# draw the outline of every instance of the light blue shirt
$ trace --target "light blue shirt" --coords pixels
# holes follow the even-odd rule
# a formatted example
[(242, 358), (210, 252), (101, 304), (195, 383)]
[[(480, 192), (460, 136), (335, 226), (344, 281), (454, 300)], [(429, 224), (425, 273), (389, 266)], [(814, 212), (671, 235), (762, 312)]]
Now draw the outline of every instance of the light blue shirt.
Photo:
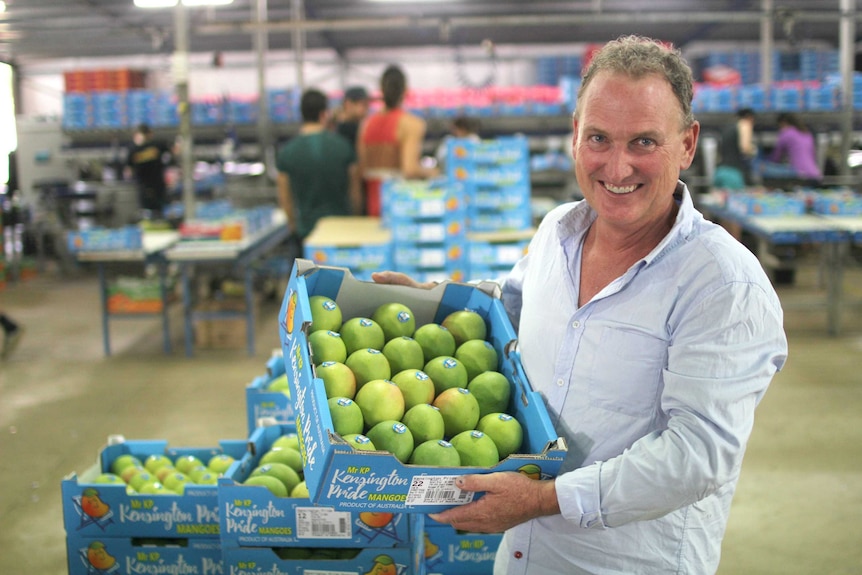
[(704, 219), (694, 208), (688, 189), (680, 182), (676, 191), (680, 208), (672, 230), (652, 251), (580, 308), (577, 304), (583, 238), (596, 214), (585, 201), (557, 207), (543, 219), (524, 259), (517, 263), (503, 285), (503, 301), (518, 334), (524, 368), (531, 385), (543, 396), (557, 431), (568, 442), (568, 454), (555, 485), (561, 514), (530, 521), (507, 531), (497, 554), (494, 574), (708, 574), (717, 571), (721, 543), (756, 408), (774, 374), (786, 362), (787, 346), (779, 300), (757, 258), (719, 226)]

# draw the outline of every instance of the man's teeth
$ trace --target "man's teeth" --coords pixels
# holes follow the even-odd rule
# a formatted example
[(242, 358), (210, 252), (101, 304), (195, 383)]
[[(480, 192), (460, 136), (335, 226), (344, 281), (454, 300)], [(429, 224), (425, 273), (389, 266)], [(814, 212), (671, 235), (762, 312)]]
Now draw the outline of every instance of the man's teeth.
[(636, 189), (637, 185), (633, 185), (621, 187), (614, 186), (609, 184), (605, 184), (606, 189), (613, 193), (618, 194), (624, 194), (632, 192)]

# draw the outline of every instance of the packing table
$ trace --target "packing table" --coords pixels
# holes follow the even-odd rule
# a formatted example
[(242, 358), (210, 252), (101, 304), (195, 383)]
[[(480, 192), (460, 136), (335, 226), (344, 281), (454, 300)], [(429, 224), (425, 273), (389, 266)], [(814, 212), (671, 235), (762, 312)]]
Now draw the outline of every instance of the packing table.
[[(142, 235), (142, 247), (138, 249), (114, 250), (86, 250), (75, 253), (79, 262), (88, 262), (97, 264), (101, 302), (104, 355), (110, 356), (111, 352), (109, 323), (111, 319), (139, 319), (145, 317), (160, 316), (162, 321), (164, 353), (168, 354), (172, 352), (168, 308), (167, 277), (167, 264), (164, 255), (166, 250), (179, 241), (179, 233), (174, 231), (145, 231)], [(158, 271), (161, 300), (161, 311), (156, 313), (141, 312), (127, 313), (110, 311), (108, 301), (108, 285), (106, 275), (106, 266), (116, 264), (137, 262), (144, 265), (154, 264)]]
[[(858, 305), (845, 300), (843, 285), (844, 266), (849, 243), (862, 241), (862, 217), (810, 214), (767, 216), (741, 215), (707, 199), (699, 204), (701, 210), (719, 219), (735, 222), (766, 244), (779, 246), (786, 245), (812, 244), (818, 246), (820, 270), (826, 292), (822, 301), (800, 303), (800, 307), (812, 307), (825, 309), (828, 332), (832, 335), (840, 335), (841, 328), (840, 321), (842, 308)], [(758, 256), (764, 264), (766, 249), (760, 249)]]
[[(181, 273), (182, 295), (184, 315), (184, 339), (186, 356), (193, 356), (193, 335), (194, 323), (199, 320), (233, 317), (245, 317), (247, 350), (249, 355), (255, 355), (255, 332), (252, 264), (283, 242), (290, 235), (285, 215), (280, 211), (275, 211), (271, 225), (238, 241), (180, 241), (165, 252), (167, 261), (179, 265)], [(199, 265), (214, 265), (229, 266), (240, 271), (244, 279), (245, 311), (195, 311), (191, 283), (191, 278), (194, 268)]]

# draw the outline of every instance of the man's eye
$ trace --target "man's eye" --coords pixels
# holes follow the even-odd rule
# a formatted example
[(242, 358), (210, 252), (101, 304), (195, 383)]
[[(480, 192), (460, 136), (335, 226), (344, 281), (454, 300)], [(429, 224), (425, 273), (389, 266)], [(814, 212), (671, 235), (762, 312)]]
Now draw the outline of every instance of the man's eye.
[(652, 139), (648, 138), (640, 138), (637, 142), (639, 146), (644, 147), (650, 147), (654, 145), (655, 143)]
[(605, 137), (601, 135), (594, 135), (590, 136), (589, 140), (594, 143), (602, 143), (606, 141)]

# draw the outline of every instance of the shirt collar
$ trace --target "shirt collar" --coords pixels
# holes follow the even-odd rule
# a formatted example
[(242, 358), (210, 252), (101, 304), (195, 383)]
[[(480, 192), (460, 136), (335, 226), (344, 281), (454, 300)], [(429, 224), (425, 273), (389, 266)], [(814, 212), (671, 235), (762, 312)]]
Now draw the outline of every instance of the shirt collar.
[[(673, 195), (679, 208), (674, 224), (669, 232), (650, 253), (645, 256), (638, 265), (647, 265), (681, 243), (688, 240), (691, 236), (696, 218), (698, 213), (694, 207), (690, 192), (685, 183), (679, 180)], [(582, 236), (598, 215), (586, 201), (582, 200), (576, 203), (557, 223), (557, 231), (558, 239), (562, 243), (572, 236)]]

